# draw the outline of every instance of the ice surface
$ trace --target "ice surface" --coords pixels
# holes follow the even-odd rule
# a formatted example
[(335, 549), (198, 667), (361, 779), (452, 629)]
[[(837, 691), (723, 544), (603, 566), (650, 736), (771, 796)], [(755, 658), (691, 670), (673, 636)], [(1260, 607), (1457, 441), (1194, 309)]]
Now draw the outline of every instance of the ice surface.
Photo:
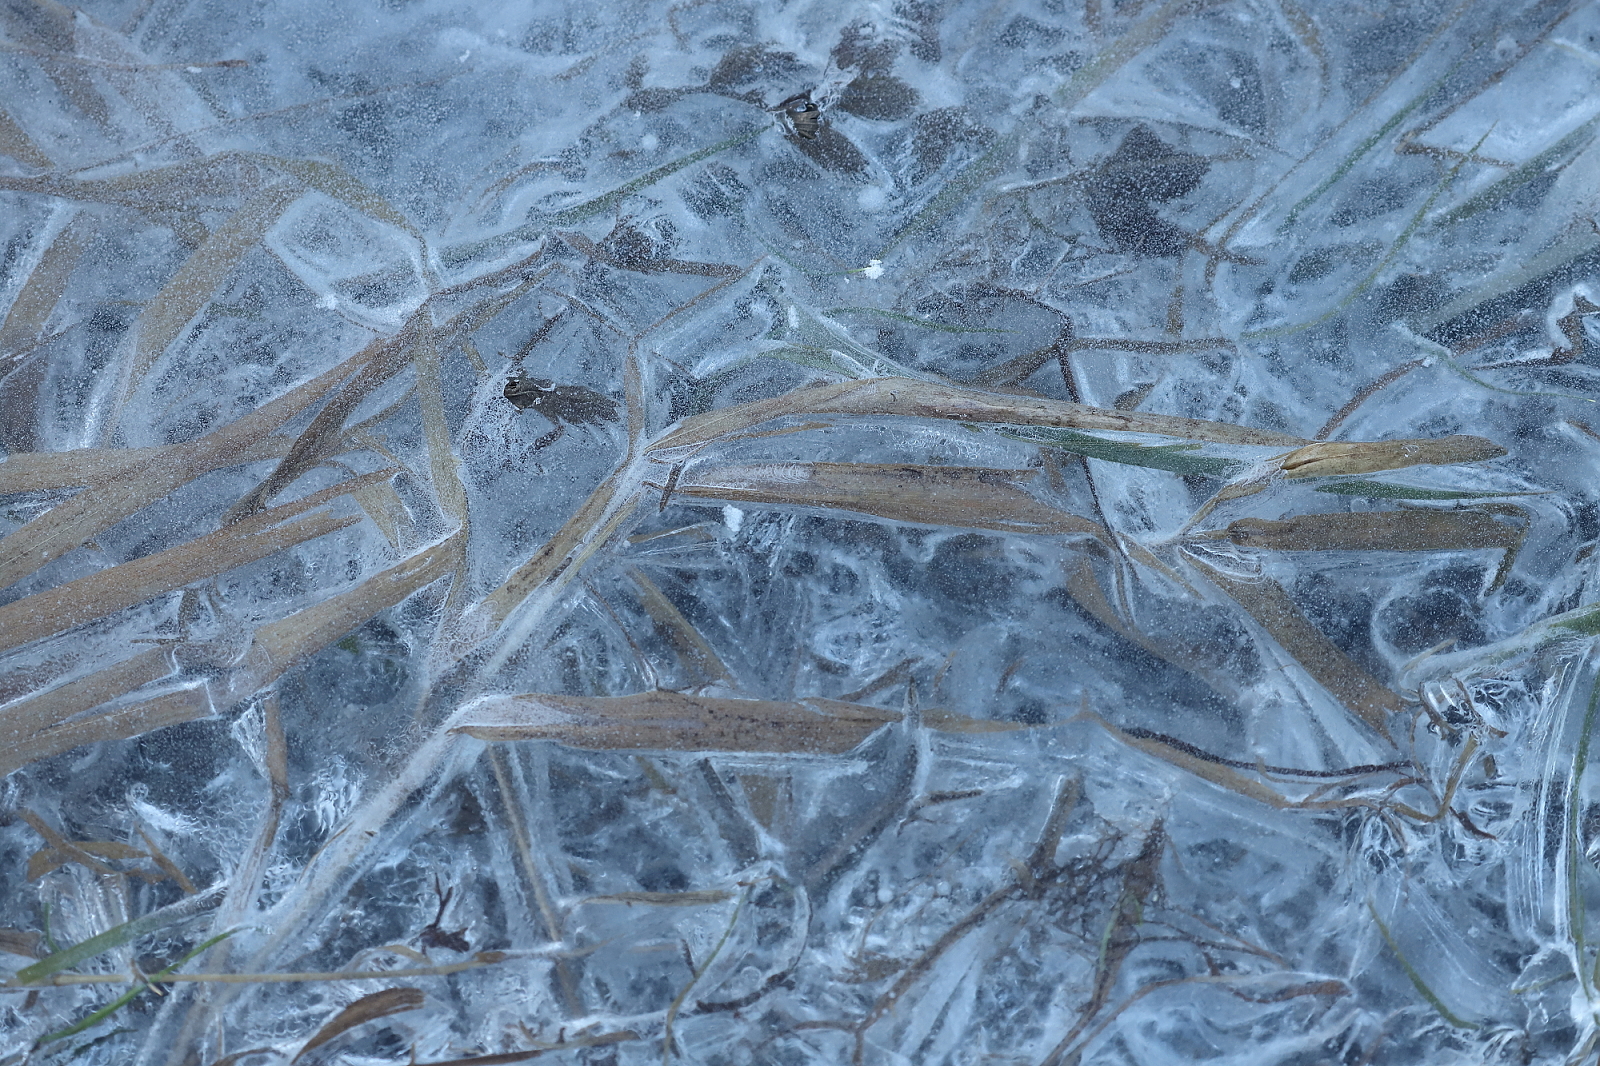
[(1252, 1064), (1566, 1063), (1592, 1059), (1600, 1042), (1600, 778), (1595, 771), (1600, 315), (1600, 6), (1560, 0), (1295, 4), (1292, 0), (489, 4), (15, 0), (0, 7), (0, 663), (2, 1063), (469, 1063)]

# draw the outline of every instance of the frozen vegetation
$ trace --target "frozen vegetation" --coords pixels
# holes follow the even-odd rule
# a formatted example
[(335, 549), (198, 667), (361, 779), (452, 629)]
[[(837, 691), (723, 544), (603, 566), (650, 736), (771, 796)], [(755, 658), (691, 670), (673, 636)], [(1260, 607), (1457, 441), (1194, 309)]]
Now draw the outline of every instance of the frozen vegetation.
[(1600, 771), (1593, 767), (1600, 527), (1600, 5), (1569, 0), (977, 0), (600, 2), (8, 0), (0, 8), (0, 815), (0, 1062), (258, 1066), (274, 1063), (898, 1064), (1566, 1064), (1600, 1055)]

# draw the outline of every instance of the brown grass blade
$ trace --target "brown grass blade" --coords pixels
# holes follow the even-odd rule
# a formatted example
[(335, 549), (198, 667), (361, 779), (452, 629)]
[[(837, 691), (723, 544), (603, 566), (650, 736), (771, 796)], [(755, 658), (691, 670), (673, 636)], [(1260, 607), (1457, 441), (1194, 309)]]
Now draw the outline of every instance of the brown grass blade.
[(368, 578), (351, 589), (258, 629), (251, 652), (247, 654), (237, 675), (229, 680), (221, 706), (228, 706), (272, 683), (289, 667), (346, 634), (377, 614), (451, 572), (460, 550), (455, 536), (433, 545)]
[[(89, 214), (79, 214), (59, 232), (31, 272), (0, 326), (0, 374), (7, 372), (42, 332), (65, 289), (70, 276), (97, 229), (97, 221)], [(0, 142), (5, 130), (0, 125)]]
[(6, 155), (29, 167), (44, 169), (52, 168), (54, 164), (50, 158), (15, 121), (5, 109), (0, 109), (0, 155)]
[(868, 706), (815, 698), (797, 702), (700, 697), (665, 691), (652, 691), (617, 697), (578, 697), (539, 693), (482, 699), (457, 717), (452, 731), (488, 741), (552, 740), (575, 747), (602, 750), (733, 751), (841, 754), (854, 748), (883, 725), (900, 720), (899, 714)]
[(391, 469), (353, 479), (178, 546), (115, 566), (0, 607), (0, 651), (5, 651), (147, 600), (154, 596), (215, 575), (358, 522), (354, 516), (314, 515), (287, 521), (366, 484), (394, 476)]
[(1386, 715), (1403, 709), (1400, 697), (1360, 667), (1309, 621), (1277, 583), (1266, 577), (1247, 579), (1235, 577), (1209, 565), (1191, 554), (1189, 558), (1209, 579), (1244, 608), (1258, 624), (1304, 668), (1311, 677), (1370, 727), (1388, 739)]
[(420, 989), (407, 987), (382, 990), (362, 997), (342, 1009), (312, 1036), (290, 1062), (297, 1061), (308, 1052), (330, 1041), (349, 1030), (370, 1021), (422, 1007), (425, 997)]
[(397, 550), (401, 547), (401, 524), (410, 525), (406, 508), (390, 481), (380, 483), (370, 484), (354, 491), (352, 495), (365, 514), (380, 530), (391, 547)]
[[(75, 854), (65, 853), (50, 846), (32, 854), (28, 860), (26, 878), (31, 882), (71, 862), (78, 861)], [(125, 860), (147, 858), (147, 854), (129, 846), (105, 842), (73, 842), (75, 850), (102, 858)]]
[(706, 467), (678, 480), (677, 495), (745, 503), (799, 506), (853, 511), (897, 521), (1033, 534), (1084, 534), (1105, 540), (1106, 531), (1096, 523), (1042, 503), (1018, 485), (1036, 475), (1038, 471), (900, 464), (767, 463)]
[(1482, 437), (1466, 435), (1455, 435), (1436, 439), (1416, 439), (1370, 442), (1317, 442), (1298, 449), (1282, 457), (1278, 462), (1285, 478), (1299, 478), (1362, 474), (1422, 465), (1452, 465), (1484, 461), (1508, 454), (1504, 448)]
[(404, 366), (406, 353), (418, 330), (428, 328), (422, 316), (427, 314), (426, 304), (397, 337), (376, 339), (344, 364), (353, 370), (346, 382), (295, 440), (276, 468), (254, 489), (238, 501), (225, 515), (224, 522), (232, 522), (256, 512), (306, 472), (346, 447), (343, 429), (347, 419), (372, 390), (390, 379)]
[(303, 191), (299, 183), (278, 182), (259, 191), (207, 237), (146, 307), (138, 322), (137, 344), (130, 379), (135, 385), (200, 310), (236, 266)]
[(241, 157), (255, 161), (292, 176), (304, 184), (346, 204), (361, 213), (399, 228), (421, 241), (425, 241), (424, 236), (406, 216), (368, 186), (337, 164), (313, 159), (300, 159), (243, 152)]
[(66, 683), (0, 709), (0, 751), (22, 743), (32, 736), (62, 723), (76, 715), (173, 673), (176, 669), (171, 648), (156, 646), (109, 667)]
[(585, 904), (639, 904), (656, 906), (689, 907), (717, 904), (733, 899), (735, 894), (728, 890), (717, 889), (713, 890), (694, 890), (675, 892), (625, 892), (587, 897), (578, 902)]
[(216, 712), (204, 686), (196, 686), (164, 694), (93, 717), (76, 720), (36, 734), (23, 742), (0, 750), (0, 776), (35, 761), (91, 743), (127, 739), (168, 726), (211, 716)]
[(651, 446), (654, 452), (702, 445), (724, 435), (739, 432), (776, 418), (825, 415), (920, 417), (976, 423), (1019, 425), (1145, 433), (1236, 445), (1296, 446), (1306, 444), (1302, 438), (1225, 423), (1136, 411), (1121, 411), (1038, 397), (996, 393), (907, 378), (874, 378), (799, 389), (771, 399), (739, 405), (686, 419)]
[(1034, 727), (1021, 723), (988, 719), (976, 719), (941, 708), (925, 708), (920, 713), (922, 725), (940, 732), (969, 735), (1017, 731)]
[(1502, 582), (1526, 535), (1526, 524), (1521, 530), (1500, 522), (1492, 514), (1474, 510), (1417, 510), (1299, 515), (1281, 522), (1247, 517), (1233, 522), (1217, 534), (1240, 546), (1282, 551), (1441, 551), (1497, 548), (1505, 553), (1494, 586)]
[(95, 492), (81, 493), (24, 525), (0, 541), (0, 588), (7, 587), (123, 519), (169, 494), (177, 487), (213, 470), (242, 462), (263, 439), (371, 359), (371, 354), (364, 352), (196, 441), (166, 449), (138, 470), (117, 475)]
[[(77, 449), (61, 452), (15, 452), (0, 462), (0, 494), (53, 490), (107, 482), (152, 465), (180, 465), (190, 458), (189, 445), (168, 445), (159, 447), (124, 449)], [(289, 437), (273, 435), (256, 440), (232, 460), (237, 463), (246, 463), (281, 457), (292, 443)]]
[(639, 567), (629, 566), (626, 571), (638, 590), (641, 604), (654, 622), (659, 632), (674, 646), (683, 662), (698, 674), (704, 684), (718, 683), (731, 686), (736, 684), (732, 674), (713, 648), (677, 607)]

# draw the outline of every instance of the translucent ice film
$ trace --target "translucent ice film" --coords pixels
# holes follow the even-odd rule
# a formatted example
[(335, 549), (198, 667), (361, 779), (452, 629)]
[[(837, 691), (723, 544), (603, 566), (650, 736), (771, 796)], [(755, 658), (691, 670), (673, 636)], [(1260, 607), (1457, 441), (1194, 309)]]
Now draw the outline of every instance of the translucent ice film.
[(1600, 1056), (1600, 636), (1600, 4), (1566, 0), (339, 0), (3, 0), (0, 25), (0, 1064), (479, 1066), (531, 1061), (599, 1066), (1577, 1065)]

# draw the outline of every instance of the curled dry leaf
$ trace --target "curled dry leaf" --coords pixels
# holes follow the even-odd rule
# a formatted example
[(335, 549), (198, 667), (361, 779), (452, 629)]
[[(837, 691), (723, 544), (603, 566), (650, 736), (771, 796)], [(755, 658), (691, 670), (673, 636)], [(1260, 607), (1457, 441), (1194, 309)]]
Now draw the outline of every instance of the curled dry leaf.
[(1276, 461), (1285, 478), (1298, 478), (1364, 474), (1419, 465), (1453, 465), (1484, 461), (1508, 454), (1504, 448), (1484, 438), (1470, 435), (1454, 435), (1435, 439), (1413, 439), (1371, 442), (1317, 442), (1295, 450)]
[(370, 1021), (419, 1008), (424, 1004), (424, 994), (420, 989), (408, 987), (383, 990), (364, 996), (342, 1009), (313, 1035), (291, 1061), (297, 1061), (310, 1051), (332, 1040), (346, 1031)]
[(1105, 539), (1106, 531), (1098, 524), (1044, 504), (1019, 486), (1037, 475), (1036, 470), (930, 466), (907, 464), (764, 463), (710, 467), (681, 478), (674, 489), (679, 495), (744, 503), (802, 506), (847, 510), (896, 521), (1035, 534), (1084, 534)]

